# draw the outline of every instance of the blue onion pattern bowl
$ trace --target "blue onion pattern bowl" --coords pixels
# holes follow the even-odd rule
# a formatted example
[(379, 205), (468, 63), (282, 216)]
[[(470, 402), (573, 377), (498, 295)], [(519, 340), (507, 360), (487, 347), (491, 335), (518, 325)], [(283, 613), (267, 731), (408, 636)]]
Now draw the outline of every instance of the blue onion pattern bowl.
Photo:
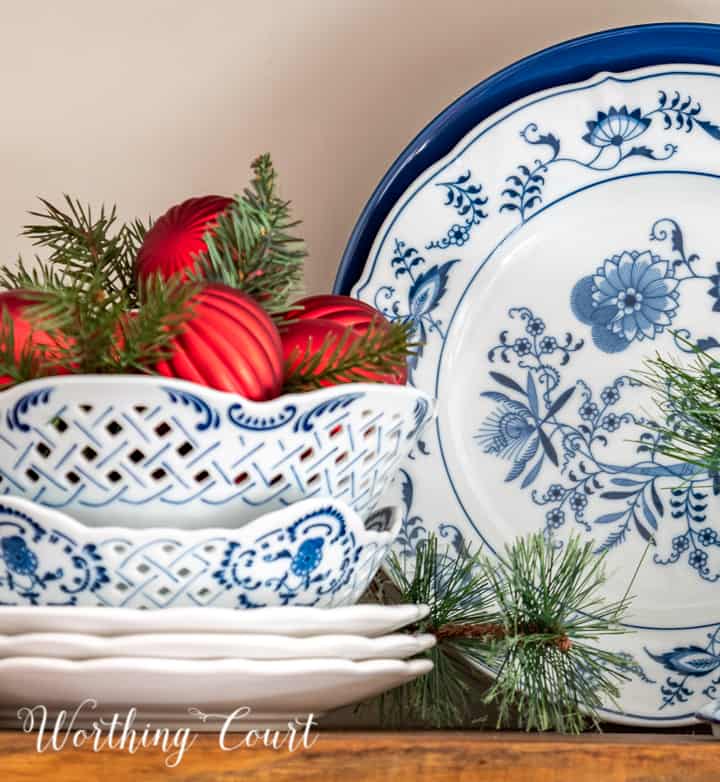
[(131, 527), (168, 526), (187, 529), (211, 526), (238, 527), (271, 511), (316, 495), (339, 499), (364, 516), (370, 514), (434, 411), (429, 395), (412, 387), (376, 384), (347, 384), (259, 403), (187, 382), (154, 377), (84, 375), (34, 380), (0, 392), (0, 493), (23, 497), (50, 508), (63, 509), (85, 524)]
[(183, 530), (162, 528), (139, 530), (115, 527), (85, 527), (66, 514), (15, 496), (0, 497), (0, 605), (43, 605), (105, 606), (144, 609), (202, 606), (243, 609), (276, 606), (340, 607), (355, 604), (369, 585), (396, 536), (401, 521), (397, 509), (385, 508), (374, 512), (365, 522), (345, 503), (324, 498), (304, 500), (288, 508), (270, 513), (238, 529)]

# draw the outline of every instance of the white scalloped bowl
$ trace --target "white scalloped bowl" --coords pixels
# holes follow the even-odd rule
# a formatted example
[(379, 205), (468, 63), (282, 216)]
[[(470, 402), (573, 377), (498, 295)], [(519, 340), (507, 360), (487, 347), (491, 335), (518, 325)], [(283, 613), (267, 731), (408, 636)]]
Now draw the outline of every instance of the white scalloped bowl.
[(20, 606), (104, 606), (149, 609), (196, 606), (228, 608), (257, 608), (271, 606), (312, 606), (324, 608), (354, 605), (366, 590), (397, 535), (401, 519), (397, 509), (387, 508), (376, 511), (365, 521), (342, 501), (320, 498), (305, 500), (234, 529), (185, 530), (158, 528), (142, 530), (114, 527), (89, 527), (62, 513), (15, 496), (0, 497), (0, 604)]
[(258, 403), (188, 382), (155, 377), (82, 375), (37, 379), (0, 392), (0, 491), (71, 513), (73, 517), (89, 525), (107, 524), (128, 527), (169, 526), (188, 529), (212, 526), (238, 527), (268, 512), (316, 495), (340, 499), (362, 515), (370, 514), (433, 412), (432, 398), (409, 386), (374, 384), (347, 384)]

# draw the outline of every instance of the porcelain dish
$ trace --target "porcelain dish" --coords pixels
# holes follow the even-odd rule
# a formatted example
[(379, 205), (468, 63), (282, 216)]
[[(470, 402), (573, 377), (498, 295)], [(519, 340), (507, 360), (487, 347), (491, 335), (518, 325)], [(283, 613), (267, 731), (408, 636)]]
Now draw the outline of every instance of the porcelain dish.
[(111, 637), (144, 633), (249, 634), (280, 634), (297, 638), (305, 638), (320, 635), (359, 635), (374, 638), (418, 622), (428, 615), (428, 606), (411, 604), (391, 606), (371, 604), (358, 604), (352, 606), (328, 609), (289, 606), (264, 608), (246, 611), (210, 607), (170, 608), (160, 611), (146, 611), (124, 608), (66, 606), (50, 607), (36, 606), (0, 607), (0, 628), (3, 634), (14, 635), (33, 633), (74, 633)]
[(0, 603), (5, 605), (104, 606), (160, 610), (172, 606), (214, 606), (240, 609), (298, 605), (323, 608), (355, 604), (368, 587), (397, 534), (400, 518), (396, 509), (380, 509), (364, 520), (343, 502), (326, 499), (308, 499), (268, 514), (237, 529), (176, 530), (157, 527), (143, 530), (84, 526), (65, 514), (8, 494), (0, 499)]
[(712, 700), (699, 710), (695, 715), (698, 720), (702, 722), (706, 722), (711, 725), (712, 733), (715, 738), (720, 738), (720, 703), (716, 700)]
[(18, 729), (28, 714), (21, 709), (31, 709), (39, 704), (46, 706), (51, 719), (62, 709), (78, 715), (73, 725), (80, 727), (117, 713), (123, 718), (134, 708), (139, 726), (151, 721), (154, 729), (175, 724), (191, 726), (193, 730), (216, 729), (238, 710), (242, 710), (230, 726), (235, 730), (276, 726), (287, 729), (287, 723), (297, 718), (307, 719), (311, 713), (316, 720), (326, 711), (361, 701), (427, 673), (433, 665), (429, 660), (370, 660), (359, 662), (341, 659), (264, 661), (250, 660), (186, 660), (113, 658), (85, 661), (17, 657), (0, 660), (0, 726)]
[(661, 22), (604, 30), (557, 43), (510, 64), (471, 88), (433, 119), (403, 150), (374, 190), (352, 231), (337, 273), (334, 292), (347, 295), (362, 274), (375, 237), (397, 201), (419, 176), (447, 154), (482, 121), (498, 110), (540, 91), (585, 80), (601, 71), (620, 72), (666, 63), (720, 65), (720, 24)]
[(431, 634), (394, 634), (371, 638), (358, 635), (318, 635), (306, 638), (295, 638), (279, 634), (204, 634), (187, 632), (183, 633), (152, 633), (106, 637), (68, 633), (40, 633), (0, 636), (0, 658), (17, 657), (38, 657), (80, 660), (113, 657), (144, 657), (175, 659), (233, 659), (268, 660), (338, 658), (357, 661), (373, 659), (404, 659), (418, 655), (435, 645), (435, 636)]
[(447, 156), (422, 173), (397, 200), (377, 236), (353, 295), (380, 308), (389, 318), (411, 322), (424, 346), (411, 367), (411, 383), (437, 398), (437, 420), (401, 467), (399, 484), (386, 501), (403, 503), (405, 513), (396, 548), (411, 557), (418, 542), (433, 532), (460, 551), (462, 546), (497, 551), (516, 536), (540, 529), (560, 543), (578, 533), (607, 555), (609, 599), (622, 597), (648, 544), (652, 549), (637, 577), (627, 636), (600, 641), (633, 658), (632, 681), (623, 687), (619, 713), (608, 706), (607, 719), (651, 726), (688, 724), (714, 691), (720, 669), (720, 617), (716, 612), (720, 565), (717, 487), (706, 473), (662, 458), (650, 428), (654, 411), (651, 395), (637, 380), (646, 359), (658, 352), (688, 360), (684, 339), (713, 352), (719, 348), (720, 280), (714, 206), (720, 193), (720, 70), (716, 67), (668, 64), (621, 74), (600, 73), (585, 82), (542, 91), (500, 109), (475, 127)]
[(0, 490), (68, 513), (85, 524), (129, 527), (169, 526), (175, 528), (238, 527), (266, 513), (310, 497), (324, 496), (342, 500), (357, 512), (367, 516), (394, 475), (398, 464), (432, 415), (432, 400), (423, 392), (403, 386), (380, 384), (346, 384), (258, 403), (191, 383), (147, 376), (99, 376), (88, 375), (46, 378), (22, 383), (0, 393)]

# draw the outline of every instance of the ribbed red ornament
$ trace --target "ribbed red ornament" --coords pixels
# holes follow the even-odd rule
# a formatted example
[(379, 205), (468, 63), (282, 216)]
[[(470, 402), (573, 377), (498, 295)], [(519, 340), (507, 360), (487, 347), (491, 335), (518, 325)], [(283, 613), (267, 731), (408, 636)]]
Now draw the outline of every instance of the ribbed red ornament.
[(163, 376), (184, 379), (220, 390), (237, 393), (248, 399), (259, 401), (271, 399), (280, 394), (283, 380), (283, 361), (282, 346), (278, 329), (262, 307), (247, 295), (225, 285), (208, 284), (190, 300), (194, 311), (183, 332), (173, 341), (173, 357), (156, 365), (156, 371)]
[[(286, 364), (286, 376), (297, 374), (299, 365), (308, 353), (315, 354), (323, 348), (323, 354), (312, 374), (318, 376), (327, 368), (330, 358), (337, 349), (349, 326), (327, 319), (309, 318), (291, 323), (283, 327), (281, 333), (283, 353)], [(323, 386), (330, 386), (348, 382), (359, 382), (357, 375), (365, 382), (396, 384), (405, 384), (408, 372), (404, 369), (393, 375), (379, 374), (370, 370), (362, 370), (351, 378), (339, 378), (333, 381), (325, 380), (318, 381)], [(346, 354), (349, 347), (360, 337), (363, 330), (353, 329), (355, 335), (343, 343), (342, 354)]]
[[(47, 332), (34, 326), (26, 316), (27, 308), (37, 303), (30, 292), (19, 289), (0, 293), (0, 318), (7, 311), (13, 323), (14, 353), (16, 361), (20, 360), (29, 343), (38, 348), (46, 348), (45, 353), (52, 359), (52, 347), (59, 347), (59, 341), (50, 336)], [(12, 380), (7, 376), (0, 375), (0, 386), (6, 385)], [(53, 374), (68, 374), (68, 370), (60, 368), (53, 368)]]
[(369, 326), (371, 322), (388, 323), (383, 315), (371, 305), (347, 296), (331, 294), (322, 294), (303, 298), (293, 304), (293, 308), (287, 315), (288, 320), (300, 320), (317, 319), (330, 320), (343, 326), (350, 326), (361, 332), (365, 332)]
[(185, 275), (195, 267), (195, 256), (206, 251), (207, 247), (203, 237), (206, 232), (213, 229), (217, 223), (217, 218), (234, 200), (230, 198), (216, 195), (209, 195), (189, 199), (171, 208), (155, 222), (144, 238), (136, 260), (136, 272), (139, 279), (144, 279), (153, 274), (159, 273), (166, 279), (175, 274)]

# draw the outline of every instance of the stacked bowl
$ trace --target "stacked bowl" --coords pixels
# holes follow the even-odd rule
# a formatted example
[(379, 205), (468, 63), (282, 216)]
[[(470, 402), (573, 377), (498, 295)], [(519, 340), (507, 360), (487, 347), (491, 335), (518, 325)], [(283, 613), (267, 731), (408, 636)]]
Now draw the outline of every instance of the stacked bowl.
[(366, 590), (398, 532), (401, 521), (396, 507), (381, 507), (381, 497), (432, 414), (432, 399), (413, 387), (378, 384), (346, 384), (258, 403), (188, 382), (157, 377), (84, 375), (47, 378), (23, 383), (0, 393), (0, 708), (3, 718), (43, 693), (54, 710), (74, 704), (83, 693), (111, 707), (132, 703), (142, 713), (178, 716), (178, 709), (216, 710), (238, 700), (268, 720), (300, 708), (315, 713), (365, 697), (425, 672), (428, 663), (401, 661), (427, 648), (432, 638), (382, 635), (420, 618), (422, 607), (354, 606)]

